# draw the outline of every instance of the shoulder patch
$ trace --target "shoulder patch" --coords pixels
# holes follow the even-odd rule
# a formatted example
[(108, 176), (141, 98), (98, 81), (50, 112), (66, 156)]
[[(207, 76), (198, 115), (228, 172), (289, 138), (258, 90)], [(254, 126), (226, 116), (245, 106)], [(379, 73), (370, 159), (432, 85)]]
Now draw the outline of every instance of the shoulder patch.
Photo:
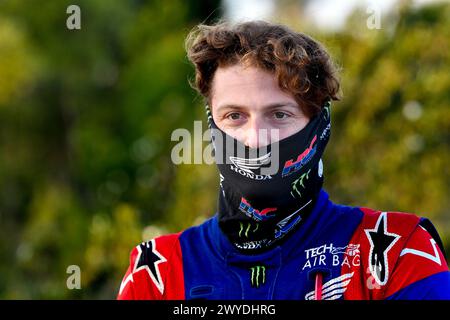
[(355, 279), (360, 279), (360, 281), (355, 281), (350, 284), (344, 299), (383, 299), (394, 269), (404, 246), (415, 229), (418, 224), (420, 219), (416, 215), (399, 212), (382, 212), (367, 208), (359, 208), (365, 214), (360, 224), (355, 231), (350, 243), (360, 245), (360, 252), (361, 262), (359, 266), (343, 266), (341, 273), (344, 274), (351, 272), (355, 272)]
[(425, 228), (420, 225), (418, 225), (412, 235), (402, 249), (392, 279), (386, 292), (386, 296), (390, 296), (412, 284), (438, 273), (448, 271), (448, 267), (445, 258), (436, 241)]
[(136, 247), (137, 251), (137, 255), (135, 260), (135, 264), (132, 272), (133, 274), (141, 270), (145, 270), (151, 279), (153, 283), (162, 295), (164, 292), (164, 284), (161, 275), (159, 264), (167, 262), (166, 258), (157, 250), (154, 238), (152, 240), (142, 243)]
[[(140, 244), (133, 249), (130, 255), (130, 266), (120, 286), (118, 298), (129, 299), (183, 299), (184, 295), (184, 286), (182, 264), (182, 257), (178, 234), (165, 235)], [(132, 297), (126, 294), (126, 292), (132, 292)]]
[(395, 244), (401, 237), (400, 235), (392, 232), (389, 232), (387, 227), (388, 223), (387, 212), (382, 212), (379, 216), (373, 229), (368, 228), (363, 230), (365, 233), (370, 245), (368, 261), (369, 270), (376, 283), (380, 285), (385, 285), (389, 278), (389, 258), (388, 254), (389, 252)]

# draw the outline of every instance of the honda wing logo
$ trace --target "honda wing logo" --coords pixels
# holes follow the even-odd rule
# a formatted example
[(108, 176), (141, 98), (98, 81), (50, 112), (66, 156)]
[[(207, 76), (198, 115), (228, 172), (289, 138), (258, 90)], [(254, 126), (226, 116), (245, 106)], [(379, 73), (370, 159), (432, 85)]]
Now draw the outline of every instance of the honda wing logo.
[[(346, 290), (348, 285), (350, 282), (354, 274), (354, 272), (348, 273), (341, 276), (333, 279), (325, 283), (322, 288), (322, 300), (336, 300), (341, 298)], [(315, 300), (315, 291), (312, 291), (305, 295), (305, 300)]]
[(231, 156), (229, 158), (232, 164), (230, 169), (248, 178), (256, 180), (264, 180), (273, 178), (269, 175), (259, 175), (252, 172), (255, 170), (261, 169), (262, 166), (268, 166), (271, 162), (271, 152), (270, 152), (260, 157), (251, 159), (235, 157)]
[(253, 173), (253, 170), (256, 170), (261, 168), (261, 166), (266, 165), (270, 163), (270, 157), (271, 153), (270, 152), (265, 155), (258, 158), (250, 159), (235, 157), (230, 157), (230, 161), (238, 168), (248, 173)]

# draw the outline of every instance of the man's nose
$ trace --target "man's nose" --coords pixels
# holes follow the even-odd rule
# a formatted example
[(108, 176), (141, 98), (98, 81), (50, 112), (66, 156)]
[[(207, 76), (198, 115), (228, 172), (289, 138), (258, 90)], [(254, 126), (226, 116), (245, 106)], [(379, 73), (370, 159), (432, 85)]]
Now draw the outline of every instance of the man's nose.
[(263, 147), (270, 144), (270, 139), (268, 134), (269, 130), (262, 120), (258, 119), (252, 119), (249, 123), (248, 127), (246, 129), (246, 136), (245, 143), (248, 147), (253, 148), (258, 148)]

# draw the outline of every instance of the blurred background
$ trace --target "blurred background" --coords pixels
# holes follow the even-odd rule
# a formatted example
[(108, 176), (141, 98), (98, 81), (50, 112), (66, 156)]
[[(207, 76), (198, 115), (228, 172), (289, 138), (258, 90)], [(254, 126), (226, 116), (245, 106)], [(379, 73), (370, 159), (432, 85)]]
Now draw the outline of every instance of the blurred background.
[[(114, 299), (128, 264), (130, 251), (138, 243), (164, 233), (180, 231), (214, 214), (217, 196), (218, 176), (215, 165), (174, 165), (171, 160), (171, 132), (179, 127), (193, 131), (193, 120), (205, 121), (201, 98), (188, 86), (194, 72), (184, 53), (184, 39), (191, 28), (201, 22), (211, 23), (222, 17), (231, 20), (262, 19), (284, 23), (321, 41), (341, 68), (343, 99), (333, 105), (333, 132), (325, 156), (325, 188), (334, 202), (383, 210), (411, 212), (432, 219), (450, 253), (449, 165), (450, 161), (450, 5), (448, 1), (275, 0), (243, 1), (236, 0), (162, 1), (49, 0), (45, 1), (1, 0), (0, 5), (0, 299)], [(66, 25), (68, 5), (78, 5), (81, 11), (81, 30), (69, 30)], [(69, 265), (78, 265), (81, 271), (81, 290), (69, 290), (66, 285)]]

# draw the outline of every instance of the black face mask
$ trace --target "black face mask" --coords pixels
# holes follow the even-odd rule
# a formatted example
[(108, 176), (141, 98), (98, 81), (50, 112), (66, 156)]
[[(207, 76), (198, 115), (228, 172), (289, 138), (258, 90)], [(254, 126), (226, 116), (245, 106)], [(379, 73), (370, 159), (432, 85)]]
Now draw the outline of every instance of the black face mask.
[(320, 113), (311, 119), (303, 129), (291, 136), (265, 147), (257, 148), (249, 148), (219, 129), (214, 122), (209, 107), (206, 107), (207, 111), (209, 126), (211, 130), (216, 163), (220, 173), (220, 187), (218, 207), (219, 226), (233, 244), (240, 250), (250, 252), (263, 250), (271, 247), (292, 232), (313, 208), (323, 184), (323, 168), (321, 158), (330, 136), (331, 125), (330, 102), (327, 102)]

